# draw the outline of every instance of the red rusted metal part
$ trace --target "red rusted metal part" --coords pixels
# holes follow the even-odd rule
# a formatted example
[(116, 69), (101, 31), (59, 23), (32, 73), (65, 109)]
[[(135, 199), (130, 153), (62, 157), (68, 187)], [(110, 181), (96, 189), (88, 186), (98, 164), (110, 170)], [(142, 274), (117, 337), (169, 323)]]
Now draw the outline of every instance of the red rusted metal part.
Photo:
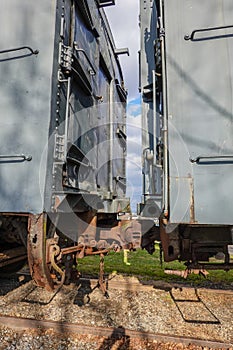
[[(100, 336), (108, 337), (112, 339), (116, 338), (119, 339), (123, 337), (128, 337), (132, 339), (143, 339), (149, 341), (156, 341), (160, 343), (166, 343), (166, 347), (158, 346), (158, 348), (169, 348), (168, 343), (172, 343), (171, 348), (185, 348), (180, 344), (186, 345), (186, 347), (190, 349), (190, 345), (195, 345), (201, 348), (212, 349), (232, 349), (232, 344), (228, 343), (209, 339), (205, 339), (167, 334), (155, 333), (151, 333), (143, 331), (138, 331), (126, 329), (122, 327), (115, 328), (111, 327), (99, 327), (91, 325), (90, 326), (83, 324), (63, 322), (59, 321), (41, 320), (30, 318), (23, 318), (0, 315), (0, 323), (1, 325), (23, 330), (28, 329), (33, 329), (39, 332), (42, 330), (52, 330), (58, 334), (64, 335), (64, 334), (72, 334)], [(177, 342), (177, 346), (173, 345)], [(127, 347), (121, 347), (122, 349)]]
[(164, 224), (162, 216), (160, 219), (160, 237), (163, 251), (164, 255), (164, 261), (168, 262), (174, 260), (174, 258), (173, 256), (169, 256), (169, 244), (170, 242), (168, 233), (166, 231), (166, 226)]
[(20, 261), (26, 260), (27, 259), (27, 255), (26, 248), (23, 246), (15, 248), (14, 248), (0, 253), (0, 268), (3, 267), (7, 267), (5, 266), (11, 265)]
[(119, 247), (120, 247), (124, 249), (135, 249), (140, 248), (141, 244), (141, 225), (138, 221), (130, 219), (124, 218), (120, 220), (119, 219), (117, 225), (111, 227), (98, 227), (98, 231), (100, 240), (102, 243), (106, 240), (106, 244), (109, 239), (119, 245)]
[(141, 224), (140, 222), (136, 220), (131, 219), (129, 220), (121, 220), (121, 225), (120, 223), (121, 231), (122, 235), (126, 243), (127, 244), (122, 247), (125, 249), (139, 249), (141, 246), (141, 241), (142, 231)]
[(21, 247), (18, 247), (3, 251), (4, 252), (0, 252), (0, 259), (2, 260), (6, 260), (21, 256), (26, 254), (26, 248), (23, 246), (19, 246)]
[(189, 177), (190, 193), (190, 223), (196, 223), (195, 216), (195, 202), (194, 198), (195, 200), (194, 191), (194, 181), (192, 177), (191, 178), (191, 174)]
[(49, 269), (47, 264), (46, 257), (46, 214), (42, 213), (37, 215), (30, 214), (28, 224), (28, 261), (31, 274), (32, 278), (33, 278), (37, 285), (43, 287), (49, 291), (52, 291), (54, 288), (54, 283), (51, 277)]
[(87, 248), (85, 252), (85, 255), (98, 255), (105, 254), (110, 253), (108, 252), (112, 249), (107, 249), (99, 251), (91, 251), (90, 248)]
[(104, 253), (100, 254), (100, 263), (99, 267), (100, 267), (99, 273), (99, 277), (98, 284), (100, 289), (103, 293), (106, 298), (110, 298), (109, 297), (107, 290), (106, 282), (104, 276), (104, 254), (102, 254)]
[(182, 271), (180, 270), (164, 270), (165, 273), (171, 275), (175, 275), (183, 277), (185, 280), (188, 276), (188, 275), (193, 273), (197, 275), (201, 275), (205, 277), (209, 274), (208, 271), (207, 271), (203, 269), (187, 269)]
[(82, 250), (84, 246), (83, 244), (78, 244), (80, 245), (69, 247), (63, 248), (61, 249), (61, 253), (62, 255), (69, 254), (81, 251)]
[(10, 259), (11, 260), (7, 260), (1, 261), (0, 259), (0, 268), (5, 267), (11, 265), (12, 265), (21, 261), (25, 260), (26, 263), (27, 256), (26, 254), (24, 255)]

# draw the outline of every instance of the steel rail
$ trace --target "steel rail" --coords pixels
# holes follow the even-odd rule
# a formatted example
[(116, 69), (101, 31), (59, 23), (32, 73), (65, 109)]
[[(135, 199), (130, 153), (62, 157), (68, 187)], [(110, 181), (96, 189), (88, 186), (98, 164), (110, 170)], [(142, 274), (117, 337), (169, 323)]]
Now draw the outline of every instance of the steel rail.
[[(222, 289), (202, 287), (195, 287), (187, 285), (182, 285), (178, 283), (169, 282), (164, 284), (164, 287), (162, 286), (163, 282), (158, 285), (153, 281), (146, 281), (145, 283), (138, 281), (114, 280), (114, 276), (109, 278), (110, 277), (106, 276), (105, 281), (107, 284), (108, 289), (114, 289), (130, 291), (141, 291), (143, 292), (155, 290), (163, 290), (168, 291), (171, 289), (180, 289), (185, 290), (196, 289), (201, 292), (205, 293), (209, 293), (229, 295), (233, 295), (233, 289)], [(98, 278), (81, 277), (78, 282), (85, 283), (89, 283), (93, 289), (98, 283)], [(28, 276), (31, 274), (28, 272), (22, 272), (18, 271), (16, 275), (24, 275)]]
[(39, 320), (31, 318), (27, 318), (8, 316), (4, 316), (0, 315), (0, 325), (5, 326), (16, 329), (34, 329), (45, 330), (52, 329), (55, 333), (70, 334), (89, 335), (115, 338), (128, 337), (136, 339), (153, 340), (166, 343), (180, 343), (189, 345), (191, 344), (199, 346), (204, 347), (219, 349), (229, 349), (233, 344), (212, 340), (206, 340), (198, 338), (170, 335), (140, 331), (131, 330), (119, 327), (118, 328), (108, 327), (95, 327), (82, 324), (70, 323), (46, 320)]
[[(153, 281), (151, 282), (146, 282), (144, 285), (143, 282), (119, 281), (114, 281), (114, 279), (107, 279), (106, 277), (106, 282), (108, 287), (108, 291), (110, 289), (116, 289), (130, 291), (137, 291), (148, 292), (154, 290), (163, 290), (168, 291), (174, 289), (191, 290), (191, 289), (195, 290), (195, 289), (201, 292), (205, 293), (209, 293), (229, 295), (233, 296), (233, 290), (229, 289), (218, 289), (202, 287), (196, 287), (171, 283), (167, 284), (165, 284), (163, 288), (163, 286), (157, 286)], [(96, 279), (80, 278), (80, 281), (90, 283), (91, 287), (93, 287), (98, 284), (98, 280)]]

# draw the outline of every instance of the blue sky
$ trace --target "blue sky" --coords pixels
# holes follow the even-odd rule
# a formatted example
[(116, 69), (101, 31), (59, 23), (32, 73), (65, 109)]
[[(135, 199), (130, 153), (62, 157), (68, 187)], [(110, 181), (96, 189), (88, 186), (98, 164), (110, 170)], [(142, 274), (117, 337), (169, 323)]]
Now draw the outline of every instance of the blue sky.
[(139, 0), (116, 0), (116, 5), (105, 9), (110, 24), (117, 48), (129, 47), (130, 56), (119, 56), (124, 76), (125, 85), (128, 90), (127, 123), (127, 195), (131, 197), (131, 207), (134, 213), (136, 210), (136, 205), (141, 199), (142, 186), (141, 183), (142, 179), (141, 170), (141, 116), (140, 95), (138, 91), (139, 82), (138, 71), (139, 73), (138, 62), (139, 41), (140, 37), (139, 26)]

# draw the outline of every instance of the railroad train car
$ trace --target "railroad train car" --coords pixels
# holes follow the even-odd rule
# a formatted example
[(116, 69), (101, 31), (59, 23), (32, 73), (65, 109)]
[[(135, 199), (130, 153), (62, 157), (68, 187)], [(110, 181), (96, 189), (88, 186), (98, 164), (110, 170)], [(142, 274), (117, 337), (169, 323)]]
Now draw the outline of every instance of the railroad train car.
[(0, 240), (1, 244), (0, 259), (0, 273), (7, 273), (21, 267), (27, 256), (32, 276), (38, 285), (52, 290), (64, 281), (65, 270), (72, 266), (76, 258), (88, 254), (97, 254), (113, 246), (123, 246), (132, 243), (131, 231), (122, 229), (124, 221), (118, 216), (129, 209), (129, 201), (126, 197), (125, 159), (126, 153), (125, 113), (127, 96), (118, 55), (128, 53), (128, 49), (117, 49), (104, 11), (105, 6), (115, 5), (113, 0), (39, 0), (35, 2), (28, 0), (7, 0), (2, 5), (0, 16), (2, 32), (0, 40), (0, 142), (1, 146), (0, 163)]
[[(143, 165), (143, 199), (139, 206), (139, 213), (150, 229), (144, 235), (143, 246), (153, 254), (154, 240), (160, 240), (165, 261), (179, 260), (186, 262), (188, 269), (206, 267), (228, 269), (232, 268), (229, 258), (229, 247), (233, 242), (233, 208), (232, 204), (233, 188), (233, 127), (232, 96), (233, 72), (232, 68), (233, 54), (233, 27), (232, 23), (233, 5), (232, 0), (140, 0), (140, 26), (141, 38), (140, 61), (140, 87), (142, 99), (142, 143)], [(217, 264), (211, 257), (217, 257), (222, 261)]]

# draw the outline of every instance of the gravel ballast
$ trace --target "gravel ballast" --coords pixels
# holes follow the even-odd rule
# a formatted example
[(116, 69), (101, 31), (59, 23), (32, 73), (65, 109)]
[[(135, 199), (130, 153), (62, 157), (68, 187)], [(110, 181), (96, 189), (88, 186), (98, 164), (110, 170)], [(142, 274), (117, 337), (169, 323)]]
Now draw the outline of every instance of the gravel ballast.
[[(206, 340), (223, 342), (233, 344), (233, 292), (229, 291), (226, 293), (209, 289), (182, 288), (160, 287), (148, 289), (144, 291), (137, 287), (132, 290), (131, 285), (138, 281), (134, 278), (124, 278), (117, 275), (114, 280), (128, 284), (128, 290), (116, 289), (109, 288), (110, 299), (106, 299), (98, 288), (94, 288), (88, 281), (82, 281), (77, 285), (63, 286), (57, 294), (48, 292), (35, 286), (32, 281), (24, 283), (13, 280), (0, 280), (0, 314), (28, 318), (35, 318), (39, 320), (50, 320), (104, 327), (123, 328), (137, 331), (198, 338)], [(51, 330), (47, 331), (37, 330), (11, 330), (5, 326), (0, 328), (0, 349), (89, 349), (93, 350), (116, 349), (196, 349), (201, 347), (190, 346), (179, 344), (163, 344), (156, 341), (138, 340), (128, 338), (120, 339), (111, 339), (86, 335), (63, 334), (58, 336)]]

